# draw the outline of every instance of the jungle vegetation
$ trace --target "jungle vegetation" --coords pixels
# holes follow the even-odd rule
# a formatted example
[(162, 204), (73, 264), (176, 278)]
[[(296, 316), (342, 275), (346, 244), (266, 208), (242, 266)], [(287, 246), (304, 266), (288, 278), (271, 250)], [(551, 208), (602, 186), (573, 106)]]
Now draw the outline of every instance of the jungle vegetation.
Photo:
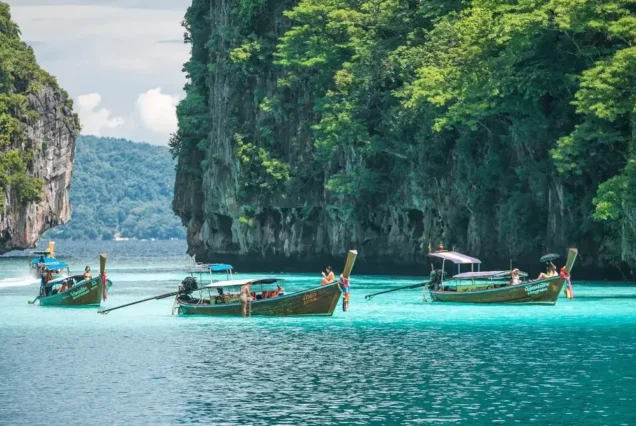
[(54, 239), (111, 239), (117, 235), (123, 238), (155, 239), (185, 238), (185, 229), (170, 207), (173, 196), (175, 173), (175, 164), (167, 147), (132, 142), (128, 140), (90, 136), (79, 136), (77, 144), (72, 183), (69, 194), (72, 208), (72, 218), (68, 224), (57, 227), (47, 232), (44, 237)]
[[(27, 136), (26, 127), (39, 119), (38, 112), (29, 104), (28, 96), (41, 90), (44, 85), (60, 90), (55, 79), (38, 65), (32, 48), (21, 40), (19, 27), (12, 21), (8, 4), (0, 1), (0, 209), (4, 209), (8, 194), (14, 202), (21, 205), (40, 200), (43, 193), (43, 181), (31, 175), (30, 171), (33, 154), (32, 148), (25, 148)], [(72, 107), (72, 100), (62, 91), (67, 106)]]
[(636, 262), (636, 0), (302, 0), (298, 1), (242, 0), (232, 7), (227, 25), (210, 25), (210, 0), (195, 0), (185, 16), (186, 41), (192, 44), (192, 58), (184, 67), (188, 77), (187, 96), (178, 107), (179, 130), (170, 143), (174, 157), (184, 159), (200, 152), (200, 166), (181, 161), (180, 169), (199, 180), (215, 159), (207, 153), (211, 138), (210, 96), (220, 64), (231, 71), (230, 96), (242, 96), (254, 113), (246, 117), (239, 112), (229, 125), (236, 134), (233, 154), (240, 165), (241, 204), (271, 203), (283, 193), (288, 200), (321, 193), (322, 203), (349, 206), (363, 216), (383, 206), (404, 204), (411, 187), (417, 185), (421, 199), (432, 200), (440, 224), (439, 239), (460, 247), (472, 247), (476, 253), (494, 251), (501, 257), (535, 255), (551, 247), (573, 244), (602, 263)]

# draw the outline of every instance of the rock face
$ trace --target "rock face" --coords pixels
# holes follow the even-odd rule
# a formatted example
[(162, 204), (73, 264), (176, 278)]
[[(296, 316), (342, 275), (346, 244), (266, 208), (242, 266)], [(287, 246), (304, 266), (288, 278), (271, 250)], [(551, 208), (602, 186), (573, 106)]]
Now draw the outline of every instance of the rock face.
[[(598, 244), (582, 224), (585, 214), (570, 199), (584, 196), (566, 188), (552, 166), (545, 140), (558, 137), (541, 135), (520, 146), (490, 138), (488, 128), (483, 138), (458, 132), (442, 137), (429, 129), (416, 127), (396, 130), (392, 137), (400, 141), (402, 153), (379, 149), (376, 158), (360, 154), (370, 143), (364, 139), (337, 145), (328, 161), (316, 160), (314, 125), (322, 120), (317, 111), (326, 96), (317, 99), (315, 86), (321, 71), (300, 72), (281, 84), (288, 76), (277, 63), (276, 49), (290, 24), (285, 13), (300, 3), (295, 0), (233, 2), (229, 0), (194, 0), (186, 16), (188, 39), (192, 44), (192, 58), (185, 66), (190, 82), (186, 87), (187, 97), (179, 107), (179, 132), (172, 145), (178, 158), (173, 209), (187, 228), (188, 250), (201, 261), (229, 262), (244, 270), (317, 270), (329, 262), (338, 267), (349, 249), (358, 249), (357, 272), (428, 274), (430, 262), (426, 254), (443, 242), (449, 247), (483, 259), (486, 268), (507, 268), (509, 260), (532, 273), (541, 267), (537, 258), (547, 252), (565, 253), (570, 244), (588, 255), (580, 257), (577, 269), (585, 263), (603, 273)], [(328, 189), (329, 177), (339, 174), (357, 178), (357, 171), (379, 170), (382, 177), (399, 175), (380, 196), (363, 197), (358, 190), (353, 203), (342, 193)], [(277, 174), (269, 170), (259, 175), (249, 168), (256, 160), (265, 168), (275, 168), (272, 156), (289, 165), (292, 176), (284, 185), (259, 189), (270, 184), (256, 179)], [(374, 115), (361, 125), (375, 138), (389, 127), (377, 130)], [(312, 50), (316, 36), (297, 50)], [(387, 107), (384, 118), (391, 125), (392, 110)], [(322, 25), (324, 17), (317, 12), (315, 25)], [(296, 32), (308, 30), (312, 25), (298, 25)], [(282, 112), (272, 119), (277, 101)], [(307, 9), (322, 7), (305, 1)], [(340, 75), (346, 81), (347, 72)]]
[(79, 130), (71, 108), (67, 104), (67, 95), (60, 90), (45, 86), (35, 94), (28, 96), (29, 109), (36, 111), (40, 118), (28, 124), (26, 141), (19, 146), (10, 147), (32, 152), (33, 156), (29, 169), (31, 175), (44, 181), (44, 191), (40, 201), (22, 205), (11, 198), (11, 191), (7, 192), (4, 211), (0, 211), (0, 254), (11, 250), (32, 247), (38, 240), (40, 234), (49, 229), (70, 220), (71, 214), (68, 191), (71, 181), (73, 163), (75, 155), (75, 145)]
[[(247, 79), (235, 70), (228, 54), (241, 43), (228, 40), (213, 31), (219, 28), (235, 28), (237, 32), (246, 24), (229, 0), (194, 0), (187, 17), (192, 29), (193, 56), (189, 66), (207, 69), (209, 63), (214, 64), (214, 70), (199, 82), (197, 95), (205, 96), (209, 114), (201, 116), (201, 120), (209, 120), (211, 128), (204, 147), (201, 143), (197, 149), (180, 149), (173, 208), (186, 226), (189, 252), (202, 261), (226, 261), (245, 270), (305, 270), (343, 262), (348, 249), (358, 249), (360, 254), (355, 268), (372, 272), (396, 271), (421, 273), (426, 270), (429, 241), (443, 232), (438, 221), (440, 213), (433, 200), (424, 195), (421, 186), (413, 182), (404, 185), (400, 194), (401, 204), (354, 210), (342, 200), (333, 197), (320, 186), (306, 188), (300, 195), (281, 194), (258, 199), (241, 195), (243, 169), (236, 153), (235, 135), (240, 132), (255, 133), (254, 125), (262, 118), (253, 98), (255, 92), (271, 93), (276, 90), (277, 72), (270, 63), (259, 63), (259, 75)], [(299, 105), (292, 116), (287, 117), (277, 136), (282, 146), (293, 140), (300, 150), (297, 154), (300, 162), (312, 143), (310, 133), (304, 123), (315, 119), (314, 112), (292, 95), (288, 102)], [(280, 21), (284, 11), (292, 8), (297, 1), (268, 2), (259, 15), (256, 38), (276, 40), (288, 27)], [(343, 152), (343, 163), (336, 166), (347, 168), (358, 161), (355, 151)], [(206, 43), (209, 39), (216, 40), (216, 45)]]

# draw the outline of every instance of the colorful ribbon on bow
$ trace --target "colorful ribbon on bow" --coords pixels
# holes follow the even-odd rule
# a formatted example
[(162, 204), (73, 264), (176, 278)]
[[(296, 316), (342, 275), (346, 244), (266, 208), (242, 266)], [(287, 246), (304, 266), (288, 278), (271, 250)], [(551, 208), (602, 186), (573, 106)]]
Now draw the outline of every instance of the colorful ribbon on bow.
[(560, 274), (561, 277), (565, 279), (567, 285), (566, 289), (564, 293), (568, 299), (573, 299), (574, 297), (573, 289), (571, 281), (571, 275), (569, 274), (565, 271), (565, 267), (562, 267)]
[(570, 278), (566, 278), (567, 288), (566, 286), (565, 294), (568, 299), (573, 299), (574, 297), (573, 289), (572, 284)]
[(103, 284), (103, 300), (106, 301), (107, 299), (107, 276), (106, 272), (102, 272), (100, 276), (102, 280)]
[(350, 294), (349, 287), (350, 289), (350, 283), (349, 279), (345, 278), (342, 276), (340, 276), (338, 283), (340, 287), (343, 292), (343, 311), (347, 311), (349, 306)]

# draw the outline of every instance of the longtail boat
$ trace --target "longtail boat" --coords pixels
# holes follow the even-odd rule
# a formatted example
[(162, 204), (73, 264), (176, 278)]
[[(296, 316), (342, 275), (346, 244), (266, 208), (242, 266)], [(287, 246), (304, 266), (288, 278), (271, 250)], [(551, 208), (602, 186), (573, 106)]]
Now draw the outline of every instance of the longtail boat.
[[(568, 254), (567, 262), (561, 274), (538, 280), (522, 280), (528, 277), (526, 273), (520, 272), (519, 276), (520, 280), (518, 284), (510, 285), (511, 271), (480, 271), (481, 260), (457, 252), (449, 251), (441, 251), (428, 254), (432, 258), (442, 259), (442, 268), (432, 271), (429, 281), (370, 294), (364, 297), (370, 299), (377, 295), (405, 289), (423, 287), (424, 300), (434, 302), (471, 303), (539, 304), (554, 305), (565, 283), (569, 281), (569, 275), (574, 264), (578, 253), (577, 248), (570, 248)], [(445, 265), (447, 261), (456, 264), (459, 271), (448, 280), (445, 280)], [(462, 273), (460, 269), (460, 265), (470, 265), (472, 271)], [(551, 255), (553, 260), (559, 256)]]
[[(567, 276), (558, 275), (534, 281), (523, 281), (515, 285), (509, 285), (505, 282), (501, 282), (501, 277), (510, 277), (501, 273), (505, 271), (475, 272), (461, 273), (452, 277), (450, 282), (443, 282), (443, 273), (435, 275), (435, 279), (429, 287), (431, 301), (461, 303), (505, 303), (528, 304), (541, 304), (554, 305), (566, 281), (575, 262), (578, 252), (576, 248), (570, 248), (568, 254), (568, 258), (564, 270)], [(429, 256), (457, 262), (447, 253), (431, 253)], [(480, 280), (487, 279), (492, 280), (489, 285), (484, 286), (482, 282), (476, 284), (466, 283), (476, 278)]]
[(55, 278), (61, 277), (66, 270), (67, 275), (70, 275), (68, 264), (55, 258), (55, 254), (54, 250), (55, 242), (50, 241), (47, 250), (32, 251), (30, 254), (32, 258), (30, 262), (30, 270), (31, 274), (37, 277), (41, 277), (44, 274), (51, 272), (52, 277)]
[[(274, 278), (266, 278), (262, 279), (252, 279), (219, 281), (202, 287), (198, 298), (187, 295), (178, 295), (176, 301), (179, 314), (188, 315), (219, 315), (242, 316), (242, 306), (239, 296), (239, 288), (247, 284), (260, 287), (255, 291), (250, 292), (253, 300), (248, 302), (247, 316), (268, 315), (274, 316), (295, 315), (332, 315), (342, 292), (341, 288), (338, 282), (333, 283), (289, 294), (281, 293), (280, 283), (284, 280)], [(268, 290), (266, 286), (276, 285), (276, 288)]]
[(40, 294), (35, 300), (29, 301), (30, 305), (39, 300), (41, 306), (99, 306), (102, 300), (106, 300), (108, 290), (112, 286), (112, 282), (108, 280), (105, 269), (106, 261), (106, 255), (101, 253), (100, 258), (100, 275), (84, 281), (84, 275), (76, 275), (57, 279), (49, 282), (45, 285), (40, 287)]
[[(173, 310), (182, 315), (243, 316), (243, 309), (239, 289), (248, 284), (257, 288), (251, 288), (247, 311), (247, 316), (273, 316), (314, 315), (331, 316), (339, 300), (344, 282), (348, 282), (357, 254), (356, 250), (351, 250), (348, 254), (344, 270), (339, 280), (335, 282), (288, 294), (281, 287), (282, 279), (272, 278), (234, 279), (231, 265), (219, 264), (203, 265), (194, 265), (190, 276), (183, 280), (178, 291), (157, 296), (98, 312), (104, 314), (117, 309), (143, 302), (175, 296)], [(211, 280), (209, 284), (199, 287), (194, 273), (202, 274), (204, 272), (227, 272), (226, 280), (218, 281)]]

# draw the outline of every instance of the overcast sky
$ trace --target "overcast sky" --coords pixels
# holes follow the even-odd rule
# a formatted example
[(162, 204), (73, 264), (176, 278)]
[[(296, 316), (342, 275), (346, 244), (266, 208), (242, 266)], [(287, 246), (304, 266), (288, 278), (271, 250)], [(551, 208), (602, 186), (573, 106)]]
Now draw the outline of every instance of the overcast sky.
[(57, 78), (61, 86), (68, 91), (75, 102), (75, 109), (80, 115), (84, 134), (119, 137), (166, 146), (170, 134), (176, 130), (175, 106), (183, 96), (184, 77), (181, 66), (189, 58), (189, 46), (184, 44), (181, 22), (191, 0), (8, 0), (14, 21), (20, 26), (23, 40), (32, 45), (40, 65)]

